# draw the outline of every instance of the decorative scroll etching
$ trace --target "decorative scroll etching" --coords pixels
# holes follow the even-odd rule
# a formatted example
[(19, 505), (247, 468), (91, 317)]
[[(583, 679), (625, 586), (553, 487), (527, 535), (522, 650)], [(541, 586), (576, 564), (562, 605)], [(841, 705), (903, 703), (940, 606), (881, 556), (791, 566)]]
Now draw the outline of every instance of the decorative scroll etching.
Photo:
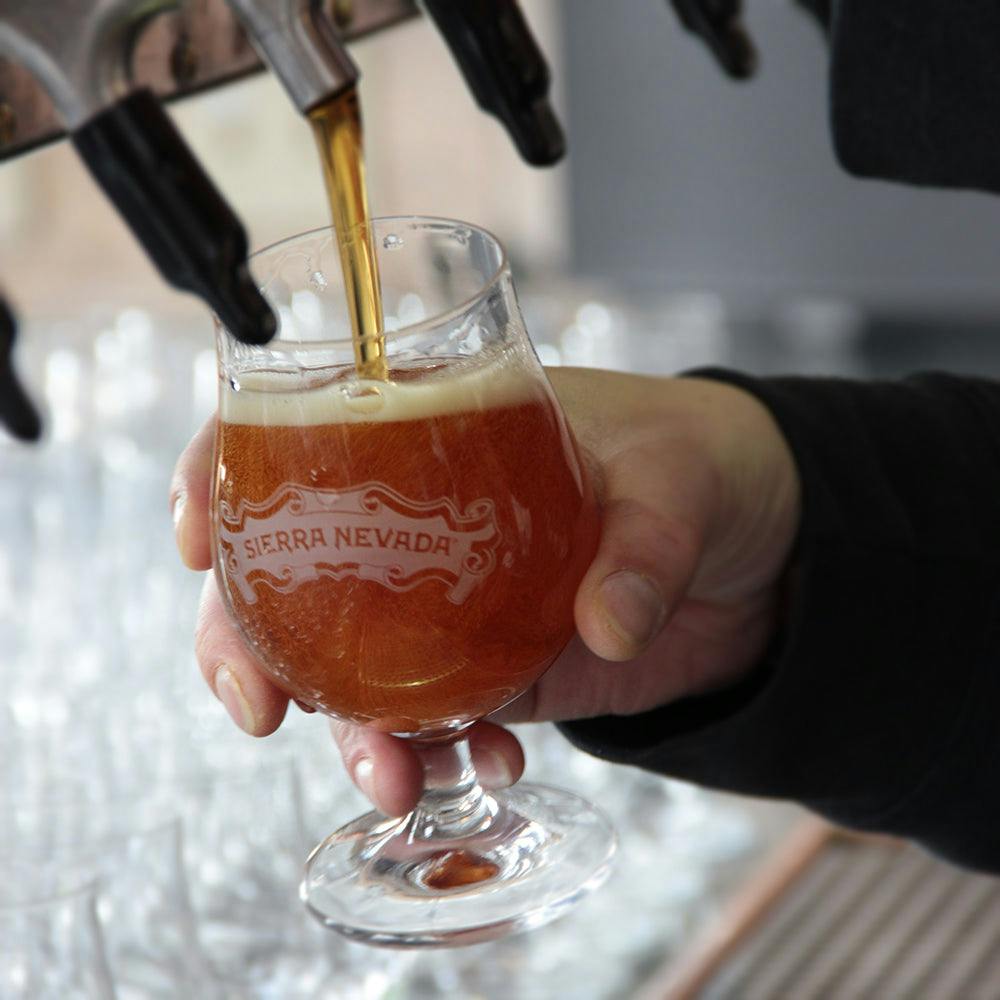
[(339, 490), (318, 490), (294, 484), (283, 484), (263, 503), (241, 502), (235, 510), (225, 502), (220, 504), (220, 533), (227, 576), (248, 603), (256, 603), (258, 583), (281, 593), (291, 592), (303, 583), (324, 576), (340, 579), (351, 577), (373, 581), (400, 593), (429, 580), (441, 580), (448, 586), (447, 597), (454, 604), (463, 604), (479, 581), (492, 572), (496, 565), (495, 551), (500, 539), (493, 500), (477, 499), (460, 512), (451, 500), (444, 498), (428, 502), (413, 502), (384, 484), (371, 482)]

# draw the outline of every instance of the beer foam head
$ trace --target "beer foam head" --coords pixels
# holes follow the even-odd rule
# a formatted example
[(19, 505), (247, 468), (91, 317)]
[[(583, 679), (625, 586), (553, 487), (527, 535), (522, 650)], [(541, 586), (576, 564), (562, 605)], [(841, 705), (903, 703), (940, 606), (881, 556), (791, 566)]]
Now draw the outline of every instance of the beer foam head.
[(547, 392), (544, 379), (520, 366), (489, 365), (451, 372), (447, 367), (403, 380), (386, 382), (343, 378), (333, 374), (327, 379), (317, 378), (317, 373), (304, 374), (274, 371), (260, 371), (239, 375), (236, 386), (226, 379), (221, 381), (219, 416), (226, 423), (267, 426), (303, 426), (307, 425), (418, 420), (441, 415), (514, 405), (544, 396)]

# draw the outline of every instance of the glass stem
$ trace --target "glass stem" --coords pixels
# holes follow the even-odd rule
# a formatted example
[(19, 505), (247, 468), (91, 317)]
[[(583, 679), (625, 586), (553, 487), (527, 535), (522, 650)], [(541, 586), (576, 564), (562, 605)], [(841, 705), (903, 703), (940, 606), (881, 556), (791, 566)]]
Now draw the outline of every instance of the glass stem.
[(426, 742), (414, 740), (414, 746), (425, 768), (425, 790), (411, 818), (411, 829), (417, 838), (449, 840), (471, 836), (486, 831), (497, 811), (496, 801), (489, 796), (478, 782), (467, 737), (461, 736), (446, 742)]

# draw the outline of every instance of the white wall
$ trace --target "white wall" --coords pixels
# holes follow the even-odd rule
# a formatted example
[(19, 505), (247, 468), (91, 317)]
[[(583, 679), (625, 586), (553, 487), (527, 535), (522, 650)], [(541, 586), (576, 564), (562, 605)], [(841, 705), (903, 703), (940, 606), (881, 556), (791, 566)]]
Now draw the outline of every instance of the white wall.
[(627, 283), (663, 289), (706, 288), (757, 306), (778, 295), (809, 293), (842, 295), (882, 310), (996, 315), (1000, 308), (1000, 198), (981, 194), (921, 190), (848, 177), (835, 164), (827, 119), (827, 54), (819, 28), (789, 0), (752, 0), (744, 5), (763, 58), (758, 78), (743, 85), (726, 80), (701, 43), (682, 31), (666, 0), (633, 0), (612, 10), (603, 0), (562, 0), (566, 30), (564, 48), (570, 111), (573, 248), (576, 268), (621, 286)]

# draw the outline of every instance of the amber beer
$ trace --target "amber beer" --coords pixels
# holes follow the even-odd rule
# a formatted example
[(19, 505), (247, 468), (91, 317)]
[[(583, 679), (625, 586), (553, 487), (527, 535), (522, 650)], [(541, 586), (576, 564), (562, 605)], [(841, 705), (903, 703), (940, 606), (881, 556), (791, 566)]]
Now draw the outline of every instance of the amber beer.
[(329, 101), (313, 109), (309, 115), (320, 155), (331, 214), (338, 238), (345, 294), (351, 324), (355, 356), (355, 366), (360, 377), (383, 380), (388, 377), (383, 330), (383, 318), (377, 256), (372, 243), (363, 151), (363, 134), (357, 90), (353, 86)]
[(352, 393), (346, 372), (332, 372), (305, 385), (275, 372), (241, 378), (238, 392), (226, 382), (220, 403), (216, 491), (217, 572), (241, 629), (266, 669), (289, 694), (330, 714), (397, 732), (427, 732), (488, 714), (521, 693), (542, 674), (572, 635), (574, 594), (596, 547), (596, 507), (564, 421), (538, 374), (485, 367), (470, 372), (452, 364), (421, 370), (394, 370), (374, 395)]

